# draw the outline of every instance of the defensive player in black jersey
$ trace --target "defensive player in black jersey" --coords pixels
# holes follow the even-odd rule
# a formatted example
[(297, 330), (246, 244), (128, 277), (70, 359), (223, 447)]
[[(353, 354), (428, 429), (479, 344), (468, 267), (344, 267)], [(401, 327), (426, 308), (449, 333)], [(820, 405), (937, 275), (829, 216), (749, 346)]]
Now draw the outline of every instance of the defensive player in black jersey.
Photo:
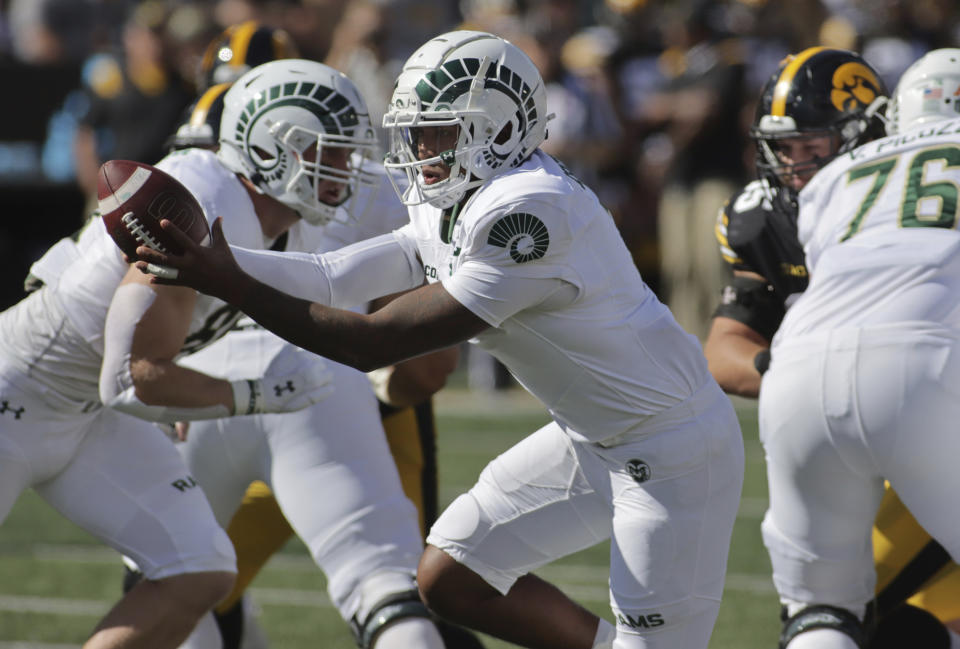
[[(810, 48), (784, 60), (764, 87), (751, 135), (757, 145), (758, 180), (751, 182), (729, 200), (719, 214), (715, 232), (723, 255), (733, 272), (732, 283), (724, 289), (704, 347), (712, 374), (728, 393), (756, 399), (769, 361), (769, 345), (791, 303), (807, 288), (808, 279), (803, 250), (796, 238), (796, 196), (817, 170), (838, 155), (883, 134), (878, 112), (886, 92), (876, 72), (856, 53), (826, 48)], [(875, 631), (862, 645), (871, 649), (913, 646), (937, 649), (959, 646), (960, 637), (946, 629), (960, 630), (960, 569), (915, 521), (893, 492), (888, 489), (878, 512), (873, 535), (878, 594), (874, 604)], [(802, 631), (819, 625), (844, 624), (842, 617), (804, 615), (804, 611), (784, 622), (781, 648)]]

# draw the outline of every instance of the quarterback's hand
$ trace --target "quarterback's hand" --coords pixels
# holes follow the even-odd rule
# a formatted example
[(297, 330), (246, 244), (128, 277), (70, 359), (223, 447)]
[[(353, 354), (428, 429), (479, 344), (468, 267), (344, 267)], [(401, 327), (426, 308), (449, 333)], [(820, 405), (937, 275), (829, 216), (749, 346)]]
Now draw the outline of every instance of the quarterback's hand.
[(143, 273), (153, 275), (150, 283), (187, 286), (235, 305), (241, 299), (245, 279), (249, 279), (236, 262), (222, 231), (222, 217), (217, 217), (211, 229), (211, 241), (209, 246), (200, 246), (169, 220), (161, 220), (161, 226), (179, 245), (183, 252), (177, 254), (169, 251), (164, 252), (145, 246), (139, 246), (136, 251), (137, 256), (136, 267)]
[(334, 392), (333, 374), (321, 357), (289, 344), (273, 359), (261, 378), (236, 381), (232, 382), (235, 405), (234, 415), (263, 413), (293, 412), (305, 408), (330, 396)]

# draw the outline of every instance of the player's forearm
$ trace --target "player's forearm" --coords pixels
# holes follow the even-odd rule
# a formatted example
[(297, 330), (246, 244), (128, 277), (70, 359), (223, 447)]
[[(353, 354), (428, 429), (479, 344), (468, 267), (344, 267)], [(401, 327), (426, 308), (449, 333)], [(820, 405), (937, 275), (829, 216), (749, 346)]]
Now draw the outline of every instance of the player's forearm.
[(116, 367), (112, 364), (103, 366), (100, 379), (100, 394), (102, 402), (113, 409), (149, 421), (170, 423), (181, 421), (222, 418), (234, 412), (232, 390), (229, 383), (180, 367), (169, 361), (156, 361), (135, 358)]
[(710, 372), (723, 390), (728, 393), (750, 398), (758, 398), (762, 376), (755, 364), (755, 359), (758, 353), (769, 348), (766, 344), (739, 335), (711, 332), (704, 346), (704, 352), (708, 362)]
[(172, 361), (152, 359), (135, 359), (131, 359), (130, 368), (137, 396), (146, 404), (182, 408), (203, 408), (215, 406), (221, 406), (231, 413), (234, 407), (232, 391), (229, 382), (179, 365)]
[(423, 287), (405, 294), (374, 314), (366, 315), (325, 306), (285, 294), (248, 277), (242, 300), (235, 304), (264, 327), (296, 345), (327, 358), (366, 372), (456, 344), (472, 337), (487, 328), (487, 324), (457, 302), (438, 284)]
[[(249, 278), (300, 299), (327, 304), (331, 301), (330, 283), (322, 271), (316, 255), (305, 253), (280, 253), (263, 250), (254, 250), (231, 246), (231, 251), (238, 265)], [(243, 277), (238, 277), (234, 292), (252, 290), (252, 285)], [(234, 303), (241, 298), (230, 296), (217, 296), (226, 298), (228, 302)]]
[(415, 259), (411, 259), (393, 236), (388, 234), (348, 246), (342, 249), (321, 255), (306, 253), (280, 253), (239, 248), (232, 248), (233, 254), (241, 269), (255, 279), (295, 297), (339, 308), (350, 308), (364, 304), (376, 298), (419, 286), (423, 281), (422, 269)]
[(366, 371), (402, 360), (400, 344), (391, 344), (388, 333), (371, 326), (366, 316), (349, 311), (334, 308), (287, 294), (253, 278), (247, 278), (242, 296), (235, 304), (261, 325), (279, 336), (300, 347), (329, 359)]

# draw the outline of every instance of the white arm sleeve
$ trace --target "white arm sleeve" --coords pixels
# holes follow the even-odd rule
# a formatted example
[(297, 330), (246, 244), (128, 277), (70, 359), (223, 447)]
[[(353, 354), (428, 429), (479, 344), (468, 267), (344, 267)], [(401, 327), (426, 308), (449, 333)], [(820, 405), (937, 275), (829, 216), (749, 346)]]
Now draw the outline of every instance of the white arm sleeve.
[(222, 418), (231, 414), (226, 407), (219, 405), (204, 407), (172, 407), (146, 404), (137, 397), (133, 380), (130, 371), (131, 345), (136, 324), (154, 301), (156, 295), (152, 289), (140, 284), (125, 284), (117, 289), (108, 311), (104, 331), (104, 355), (99, 384), (100, 397), (104, 405), (148, 421), (171, 423), (181, 421)]
[(388, 233), (323, 254), (309, 253), (275, 252), (231, 247), (234, 256), (243, 270), (261, 282), (296, 297), (338, 308), (352, 308), (379, 297), (419, 286), (424, 281), (424, 273), (414, 251), (403, 243), (401, 237), (394, 233)]

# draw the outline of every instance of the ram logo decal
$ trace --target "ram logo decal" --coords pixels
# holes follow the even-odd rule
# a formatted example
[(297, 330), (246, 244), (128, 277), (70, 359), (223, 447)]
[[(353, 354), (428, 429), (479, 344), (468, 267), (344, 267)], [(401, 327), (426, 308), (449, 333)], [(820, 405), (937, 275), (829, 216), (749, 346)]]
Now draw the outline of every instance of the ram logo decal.
[(540, 219), (530, 213), (512, 213), (501, 218), (492, 226), (487, 242), (488, 244), (507, 249), (512, 259), (517, 263), (522, 263), (542, 258), (546, 253), (550, 242), (549, 235), (546, 227)]

